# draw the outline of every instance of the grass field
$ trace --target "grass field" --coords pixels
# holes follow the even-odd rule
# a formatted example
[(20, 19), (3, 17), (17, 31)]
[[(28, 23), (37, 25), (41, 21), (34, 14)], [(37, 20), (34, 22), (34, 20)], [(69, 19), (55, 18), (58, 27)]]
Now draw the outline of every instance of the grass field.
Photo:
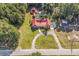
[[(73, 33), (72, 32), (66, 33), (68, 32), (58, 32), (56, 31), (57, 36), (63, 48), (70, 49), (71, 49), (71, 45), (73, 49), (79, 49), (79, 42), (74, 42), (72, 43), (69, 39), (68, 41), (68, 37), (69, 35), (73, 35)], [(79, 36), (79, 33), (78, 34)]]
[(34, 37), (38, 32), (39, 31), (33, 31), (35, 32), (32, 31), (30, 26), (29, 21), (31, 21), (32, 17), (30, 14), (31, 13), (27, 13), (25, 16), (25, 19), (23, 24), (19, 30), (21, 33), (21, 35), (19, 41), (19, 46), (23, 49), (30, 49), (32, 44), (32, 40)]
[(57, 49), (58, 47), (55, 41), (54, 42), (54, 38), (50, 35), (46, 36), (40, 36), (36, 41), (36, 48), (39, 49)]

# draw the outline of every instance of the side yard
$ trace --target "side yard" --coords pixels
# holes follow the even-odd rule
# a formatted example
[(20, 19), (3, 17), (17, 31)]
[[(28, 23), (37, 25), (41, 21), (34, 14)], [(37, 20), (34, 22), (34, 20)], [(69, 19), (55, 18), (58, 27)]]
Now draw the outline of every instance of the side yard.
[(19, 30), (21, 35), (19, 41), (19, 46), (23, 49), (30, 49), (31, 48), (32, 40), (34, 37), (38, 32), (39, 31), (34, 31), (34, 33), (31, 29), (29, 21), (30, 22), (32, 18), (33, 17), (29, 14), (31, 13), (27, 13), (25, 16), (25, 20), (23, 24)]

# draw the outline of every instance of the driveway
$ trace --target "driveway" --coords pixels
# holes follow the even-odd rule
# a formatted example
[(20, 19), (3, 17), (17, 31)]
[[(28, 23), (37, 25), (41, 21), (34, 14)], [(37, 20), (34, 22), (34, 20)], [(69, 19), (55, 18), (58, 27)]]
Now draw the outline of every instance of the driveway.
[[(48, 35), (52, 35), (54, 38), (59, 48), (59, 49), (63, 49), (55, 33), (53, 29), (46, 34)], [(32, 49), (35, 49), (35, 43), (39, 36), (40, 38), (41, 35), (45, 35), (39, 30), (39, 32), (34, 38), (32, 42)]]

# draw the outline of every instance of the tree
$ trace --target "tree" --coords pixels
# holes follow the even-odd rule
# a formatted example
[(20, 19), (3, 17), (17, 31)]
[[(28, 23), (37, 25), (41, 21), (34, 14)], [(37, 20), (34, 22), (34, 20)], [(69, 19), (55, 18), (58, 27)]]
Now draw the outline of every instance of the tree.
[(1, 21), (0, 19), (0, 48), (3, 49), (12, 49), (13, 50), (17, 47), (18, 43), (19, 33), (17, 29), (11, 25), (6, 22), (7, 21)]
[[(2, 19), (13, 25), (18, 28), (21, 26), (24, 20), (24, 17), (27, 10), (27, 4), (0, 4), (0, 19)], [(7, 20), (6, 21), (6, 19), (7, 19)]]

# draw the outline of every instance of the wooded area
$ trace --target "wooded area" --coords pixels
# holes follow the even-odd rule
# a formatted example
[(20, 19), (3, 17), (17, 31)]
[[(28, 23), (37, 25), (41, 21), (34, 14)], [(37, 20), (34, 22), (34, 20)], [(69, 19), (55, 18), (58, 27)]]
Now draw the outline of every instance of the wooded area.
[(18, 30), (19, 28), (22, 24), (23, 23), (25, 14), (27, 10), (27, 4), (0, 4), (0, 49), (15, 49), (17, 47), (18, 43), (18, 39), (20, 34)]

